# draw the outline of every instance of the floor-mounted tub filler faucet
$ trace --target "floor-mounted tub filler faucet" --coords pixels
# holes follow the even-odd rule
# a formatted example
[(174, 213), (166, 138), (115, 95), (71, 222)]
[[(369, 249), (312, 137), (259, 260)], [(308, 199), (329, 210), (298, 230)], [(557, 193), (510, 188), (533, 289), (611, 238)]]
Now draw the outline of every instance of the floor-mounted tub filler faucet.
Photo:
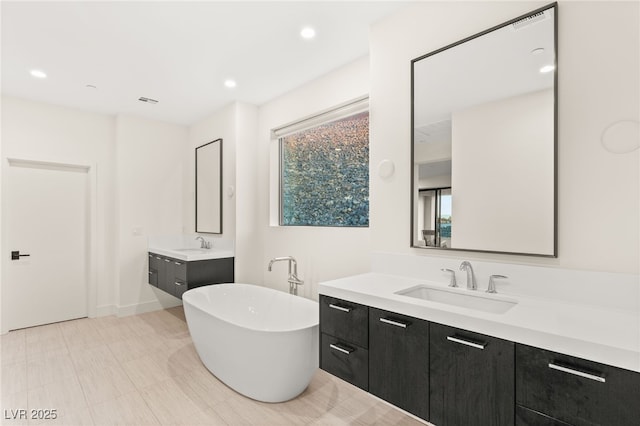
[(290, 294), (297, 295), (297, 289), (298, 285), (301, 285), (305, 282), (297, 277), (297, 263), (295, 259), (291, 255), (286, 257), (278, 257), (270, 260), (268, 267), (268, 271), (271, 272), (273, 264), (280, 261), (288, 261), (288, 276), (289, 290)]
[(206, 249), (210, 249), (211, 247), (211, 242), (210, 242), (206, 240), (201, 236), (199, 236), (194, 239), (202, 241), (201, 242), (201, 246), (200, 248)]
[(466, 271), (467, 277), (467, 289), (473, 290), (477, 290), (477, 285), (475, 275), (473, 269), (471, 265), (468, 261), (463, 261), (460, 266), (459, 269), (462, 271)]

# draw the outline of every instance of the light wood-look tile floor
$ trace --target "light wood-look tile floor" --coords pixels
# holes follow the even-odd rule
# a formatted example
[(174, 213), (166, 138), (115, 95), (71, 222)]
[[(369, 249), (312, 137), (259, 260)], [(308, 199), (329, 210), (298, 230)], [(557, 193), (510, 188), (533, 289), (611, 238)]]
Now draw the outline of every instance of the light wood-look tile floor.
[[(302, 395), (288, 402), (273, 404), (256, 402), (233, 391), (208, 372), (199, 359), (189, 335), (182, 308), (178, 307), (124, 318), (108, 317), (75, 320), (15, 331), (0, 336), (2, 371), (0, 421), (7, 425), (59, 424), (72, 426), (91, 425), (386, 425), (420, 425), (424, 424), (356, 388), (320, 370)], [(57, 419), (31, 419), (32, 410), (56, 410)], [(27, 419), (20, 419), (20, 409), (26, 410)]]

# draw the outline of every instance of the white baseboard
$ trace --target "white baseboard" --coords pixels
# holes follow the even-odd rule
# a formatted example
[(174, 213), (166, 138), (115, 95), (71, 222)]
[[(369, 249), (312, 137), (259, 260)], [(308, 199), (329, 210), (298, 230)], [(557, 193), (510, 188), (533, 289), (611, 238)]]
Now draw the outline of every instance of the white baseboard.
[(132, 315), (155, 311), (169, 308), (182, 305), (182, 302), (178, 299), (174, 300), (161, 302), (157, 300), (144, 302), (139, 303), (130, 305), (118, 306), (115, 313), (118, 317), (122, 317)]
[(116, 309), (115, 305), (104, 305), (96, 307), (96, 317), (108, 316), (117, 314), (116, 313)]

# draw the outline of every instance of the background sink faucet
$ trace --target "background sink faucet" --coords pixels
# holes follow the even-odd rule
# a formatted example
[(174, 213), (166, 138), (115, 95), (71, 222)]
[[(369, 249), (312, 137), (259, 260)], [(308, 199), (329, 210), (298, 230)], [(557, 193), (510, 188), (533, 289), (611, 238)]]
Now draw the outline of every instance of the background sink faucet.
[(206, 249), (210, 249), (211, 247), (211, 242), (210, 242), (206, 240), (201, 236), (199, 236), (194, 239), (202, 241), (201, 242), (201, 246), (200, 248)]
[(475, 290), (477, 289), (477, 285), (475, 275), (471, 264), (467, 261), (463, 261), (461, 264), (459, 269), (462, 271), (466, 271), (467, 277), (467, 289)]
[(288, 261), (288, 273), (289, 293), (297, 296), (297, 289), (298, 285), (301, 285), (305, 282), (297, 277), (297, 263), (295, 259), (291, 256), (286, 257), (278, 257), (270, 260), (268, 267), (268, 271), (271, 272), (272, 270), (272, 266), (275, 262), (284, 261)]

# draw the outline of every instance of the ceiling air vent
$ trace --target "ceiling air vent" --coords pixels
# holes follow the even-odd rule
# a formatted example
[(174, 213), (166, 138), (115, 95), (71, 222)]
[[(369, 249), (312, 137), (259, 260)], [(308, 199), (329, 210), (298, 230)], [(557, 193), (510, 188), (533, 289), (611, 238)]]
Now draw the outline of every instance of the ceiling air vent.
[(522, 28), (537, 22), (544, 20), (546, 18), (544, 10), (540, 12), (536, 13), (521, 19), (513, 23), (511, 27), (515, 30), (518, 30)]
[(153, 99), (145, 97), (141, 97), (137, 100), (144, 102), (152, 104), (157, 104), (158, 102), (158, 100)]

